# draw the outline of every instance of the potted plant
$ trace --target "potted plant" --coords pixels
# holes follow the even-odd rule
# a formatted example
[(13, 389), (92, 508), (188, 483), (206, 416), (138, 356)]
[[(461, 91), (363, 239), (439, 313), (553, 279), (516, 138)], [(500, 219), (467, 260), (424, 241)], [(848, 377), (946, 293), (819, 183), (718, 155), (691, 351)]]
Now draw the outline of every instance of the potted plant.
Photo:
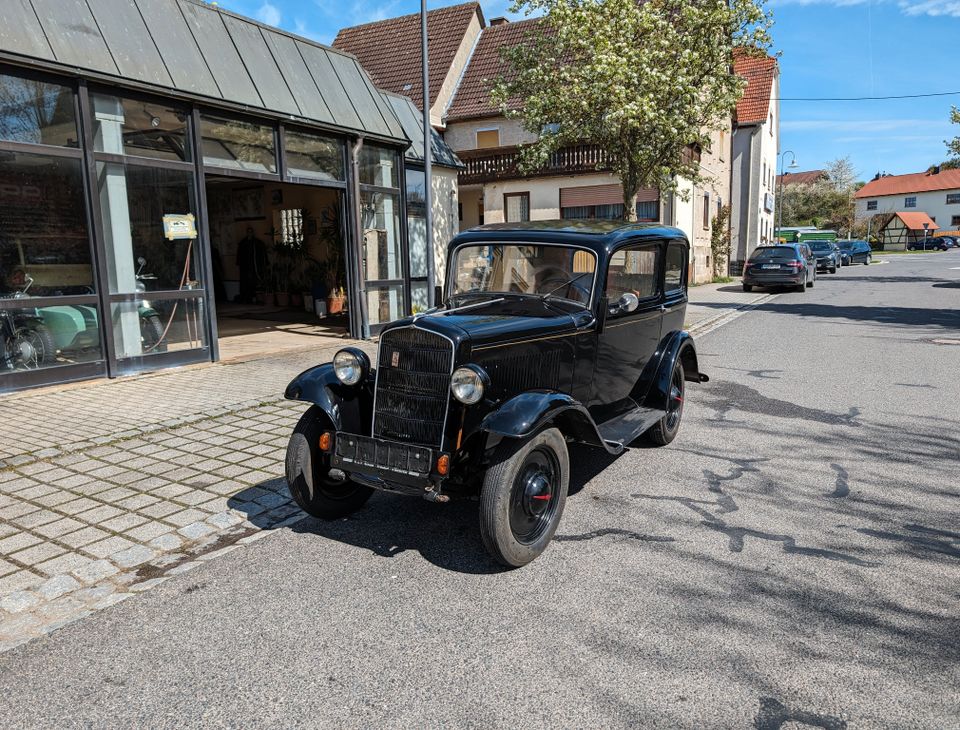
[(327, 310), (329, 314), (337, 314), (343, 312), (346, 296), (344, 288), (340, 286), (332, 289), (327, 298)]

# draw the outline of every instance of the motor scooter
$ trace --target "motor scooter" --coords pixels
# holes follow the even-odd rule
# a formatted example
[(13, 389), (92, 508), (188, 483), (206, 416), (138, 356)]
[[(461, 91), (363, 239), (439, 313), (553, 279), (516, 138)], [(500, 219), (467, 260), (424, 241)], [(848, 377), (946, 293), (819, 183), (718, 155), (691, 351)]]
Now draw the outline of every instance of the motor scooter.
[[(9, 370), (27, 370), (50, 366), (56, 363), (57, 350), (53, 335), (45, 324), (42, 315), (38, 309), (26, 306), (16, 309), (0, 309), (0, 369)], [(34, 280), (26, 274), (23, 278), (24, 287), (6, 298), (17, 300), (26, 300), (30, 298), (28, 291)]]

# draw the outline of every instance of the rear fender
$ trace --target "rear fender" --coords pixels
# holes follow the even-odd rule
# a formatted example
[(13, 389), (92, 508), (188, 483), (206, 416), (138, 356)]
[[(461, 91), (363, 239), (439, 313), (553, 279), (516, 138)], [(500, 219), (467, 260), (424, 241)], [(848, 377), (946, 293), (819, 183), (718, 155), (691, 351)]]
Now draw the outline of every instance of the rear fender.
[(287, 399), (314, 404), (326, 413), (335, 429), (359, 435), (370, 435), (372, 415), (374, 373), (373, 369), (364, 380), (353, 386), (343, 385), (336, 376), (331, 362), (308, 369), (301, 373), (288, 384), (283, 395)]
[(709, 381), (709, 377), (700, 372), (697, 354), (693, 338), (687, 331), (677, 331), (668, 336), (655, 378), (646, 396), (644, 403), (647, 407), (664, 411), (667, 410), (671, 379), (674, 367), (678, 360), (682, 363), (684, 370), (684, 379), (689, 382), (704, 383)]
[(566, 394), (554, 391), (536, 390), (518, 395), (505, 402), (495, 411), (488, 414), (478, 428), (488, 434), (487, 447), (495, 446), (502, 438), (526, 438), (536, 433), (545, 426), (554, 425), (567, 437), (576, 442), (603, 448), (613, 455), (622, 452), (621, 446), (605, 442), (587, 409), (578, 401)]

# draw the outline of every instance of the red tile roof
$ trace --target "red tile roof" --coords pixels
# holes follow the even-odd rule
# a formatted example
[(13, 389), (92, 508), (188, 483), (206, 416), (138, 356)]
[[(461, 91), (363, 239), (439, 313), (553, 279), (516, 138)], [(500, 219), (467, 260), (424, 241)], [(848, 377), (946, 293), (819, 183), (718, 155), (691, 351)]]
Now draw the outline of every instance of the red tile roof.
[(925, 172), (921, 173), (882, 177), (869, 182), (856, 192), (855, 198), (869, 198), (890, 195), (910, 194), (924, 192), (953, 189), (960, 189), (960, 169), (947, 169), (935, 174)]
[(501, 76), (507, 80), (512, 76), (509, 64), (502, 59), (500, 53), (502, 48), (515, 46), (521, 43), (525, 34), (535, 28), (540, 19), (536, 18), (491, 26), (484, 29), (452, 103), (447, 112), (447, 121), (453, 121), (499, 115), (499, 110), (491, 103), (490, 94), (493, 86)]
[(778, 75), (778, 65), (776, 59), (768, 56), (753, 56), (741, 51), (734, 51), (734, 71), (747, 80), (747, 85), (736, 107), (734, 121), (741, 125), (764, 123), (768, 119), (774, 78)]
[[(342, 29), (332, 43), (335, 49), (353, 54), (378, 87), (386, 91), (407, 96), (422, 110), (421, 18), (419, 13), (403, 16)], [(469, 2), (428, 11), (429, 65), (429, 84), (431, 99), (435, 101), (473, 17), (479, 13), (483, 24), (482, 11), (478, 2)]]
[(930, 217), (926, 212), (898, 212), (894, 215), (900, 219), (908, 230), (922, 230), (925, 222), (927, 225), (927, 229), (931, 231), (938, 229), (939, 227)]
[(778, 175), (776, 181), (777, 185), (783, 184), (784, 186), (796, 184), (811, 184), (829, 177), (825, 170), (812, 170), (793, 173), (787, 172), (782, 175)]

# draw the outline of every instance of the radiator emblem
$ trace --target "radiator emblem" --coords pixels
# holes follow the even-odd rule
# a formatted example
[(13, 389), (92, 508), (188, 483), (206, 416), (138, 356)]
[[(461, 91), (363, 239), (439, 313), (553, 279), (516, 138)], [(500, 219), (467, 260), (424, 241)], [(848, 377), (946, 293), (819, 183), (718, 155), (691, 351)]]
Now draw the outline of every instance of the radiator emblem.
[(391, 366), (395, 368), (399, 366), (399, 360), (400, 354), (398, 350), (393, 350), (391, 358)]

